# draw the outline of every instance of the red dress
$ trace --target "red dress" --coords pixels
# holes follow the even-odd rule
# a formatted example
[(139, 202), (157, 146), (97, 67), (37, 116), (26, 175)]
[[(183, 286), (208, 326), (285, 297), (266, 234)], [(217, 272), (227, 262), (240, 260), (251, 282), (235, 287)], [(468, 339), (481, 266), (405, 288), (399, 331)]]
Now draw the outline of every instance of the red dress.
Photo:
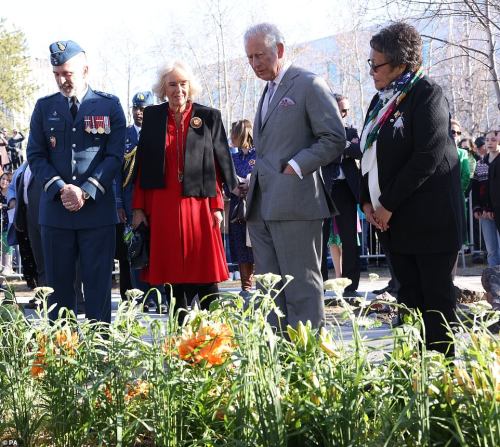
[(184, 150), (192, 108), (190, 102), (182, 116), (182, 124), (177, 128), (173, 113), (169, 110), (168, 114), (165, 162), (166, 187), (161, 189), (141, 189), (139, 178), (135, 185), (133, 197), (133, 209), (143, 209), (148, 219), (150, 230), (150, 265), (142, 271), (142, 279), (152, 285), (167, 283), (173, 284), (192, 283), (211, 283), (225, 281), (229, 276), (220, 229), (213, 224), (212, 209), (224, 210), (220, 181), (217, 177), (217, 197), (200, 198), (196, 197), (183, 197), (182, 192), (182, 183), (178, 180), (183, 171)]

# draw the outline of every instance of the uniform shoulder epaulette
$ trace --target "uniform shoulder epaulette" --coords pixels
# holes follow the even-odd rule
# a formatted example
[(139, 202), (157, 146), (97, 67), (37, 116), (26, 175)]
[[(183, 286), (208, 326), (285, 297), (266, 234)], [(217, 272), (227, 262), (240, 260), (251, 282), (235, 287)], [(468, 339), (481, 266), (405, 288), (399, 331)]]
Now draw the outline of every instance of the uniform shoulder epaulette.
[(117, 98), (116, 96), (105, 92), (94, 90), (94, 93), (100, 96), (111, 99), (115, 99)]
[(50, 98), (51, 98), (59, 94), (58, 92), (54, 93), (53, 93), (40, 98), (40, 100), (44, 100)]

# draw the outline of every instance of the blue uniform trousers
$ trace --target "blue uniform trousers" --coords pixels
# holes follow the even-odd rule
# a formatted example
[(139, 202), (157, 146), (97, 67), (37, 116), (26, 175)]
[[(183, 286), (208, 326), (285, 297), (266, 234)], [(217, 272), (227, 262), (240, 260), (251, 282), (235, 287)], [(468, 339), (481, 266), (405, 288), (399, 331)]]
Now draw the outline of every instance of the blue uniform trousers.
[(65, 229), (42, 225), (41, 230), (43, 249), (44, 253), (47, 285), (53, 288), (54, 292), (49, 296), (49, 305), (58, 304), (49, 316), (52, 320), (56, 319), (60, 308), (65, 307), (76, 312), (76, 300), (74, 284), (77, 262), (79, 260), (86, 306), (86, 315), (88, 319), (106, 322), (111, 322), (111, 288), (113, 261), (115, 250), (115, 225), (109, 225), (85, 229)]

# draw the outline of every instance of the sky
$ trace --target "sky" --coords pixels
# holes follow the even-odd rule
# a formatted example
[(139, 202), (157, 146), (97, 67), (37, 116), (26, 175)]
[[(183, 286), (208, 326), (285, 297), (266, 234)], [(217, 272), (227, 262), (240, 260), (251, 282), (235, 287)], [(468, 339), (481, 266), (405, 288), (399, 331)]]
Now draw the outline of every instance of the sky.
[[(324, 37), (347, 29), (352, 18), (354, 5), (367, 1), (374, 4), (381, 0), (186, 0), (174, 2), (167, 0), (105, 0), (98, 2), (66, 2), (50, 0), (13, 0), (8, 7), (0, 9), (0, 16), (25, 33), (29, 55), (48, 60), (50, 43), (59, 40), (75, 40), (85, 50), (89, 61), (91, 86), (119, 96), (124, 107), (134, 92), (151, 89), (158, 67), (168, 60), (182, 59), (194, 66), (194, 54), (202, 65), (216, 60), (216, 42), (213, 31), (214, 19), (210, 15), (217, 11), (218, 3), (224, 12), (226, 45), (229, 57), (244, 57), (242, 36), (249, 25), (263, 21), (275, 23), (282, 31), (288, 44), (294, 44)], [(56, 90), (49, 71), (39, 96), (51, 93)], [(184, 44), (182, 53), (178, 41), (188, 42), (193, 48), (189, 51)], [(132, 68), (128, 71), (126, 67), (129, 62)]]
[[(132, 1), (128, 0), (107, 0), (99, 2), (65, 2), (50, 0), (15, 0), (6, 8), (0, 9), (0, 17), (4, 17), (19, 28), (26, 34), (30, 52), (33, 56), (46, 57), (48, 45), (53, 41), (71, 39), (76, 41), (90, 53), (98, 49), (106, 46), (110, 39), (126, 36), (147, 46), (154, 41), (156, 35), (168, 32), (168, 28), (173, 25), (182, 27), (188, 35), (202, 28), (209, 0), (184, 0), (180, 2), (149, 0)], [(221, 0), (224, 7), (229, 8), (233, 17), (235, 28), (239, 28), (242, 34), (254, 16), (256, 21), (268, 21), (278, 24), (290, 43), (327, 36), (335, 32), (334, 22), (339, 14), (338, 8), (345, 6), (346, 10), (353, 2), (332, 0), (276, 0), (272, 1), (256, 0), (235, 1)], [(74, 8), (79, 3), (79, 9)]]

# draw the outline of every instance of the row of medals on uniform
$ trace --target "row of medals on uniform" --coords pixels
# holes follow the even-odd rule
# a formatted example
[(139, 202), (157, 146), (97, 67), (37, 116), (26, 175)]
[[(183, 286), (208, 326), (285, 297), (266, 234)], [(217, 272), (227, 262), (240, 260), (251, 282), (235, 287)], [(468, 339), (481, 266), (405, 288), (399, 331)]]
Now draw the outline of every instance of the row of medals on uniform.
[(85, 131), (88, 133), (97, 134), (110, 134), (111, 130), (109, 116), (84, 116), (85, 127)]

